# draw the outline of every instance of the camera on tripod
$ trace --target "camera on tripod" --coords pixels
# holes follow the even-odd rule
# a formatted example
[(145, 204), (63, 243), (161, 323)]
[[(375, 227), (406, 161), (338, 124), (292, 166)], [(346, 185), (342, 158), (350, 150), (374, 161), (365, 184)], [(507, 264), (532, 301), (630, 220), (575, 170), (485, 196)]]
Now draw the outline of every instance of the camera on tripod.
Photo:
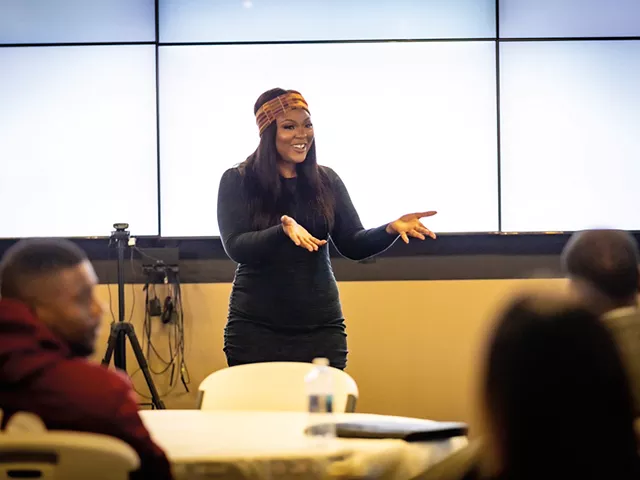
[(151, 395), (152, 407), (158, 409), (164, 409), (165, 406), (152, 379), (150, 369), (132, 324), (125, 319), (124, 264), (124, 251), (127, 246), (130, 236), (128, 223), (116, 223), (112, 226), (116, 229), (111, 233), (110, 244), (114, 241), (117, 249), (117, 271), (118, 293), (118, 321), (114, 321), (111, 325), (110, 335), (102, 364), (108, 366), (113, 356), (115, 367), (126, 372), (126, 340), (129, 340), (138, 365), (144, 376)]
[(112, 227), (116, 230), (111, 232), (111, 239), (120, 240), (128, 240), (130, 237), (130, 232), (126, 229), (130, 228), (128, 223), (114, 223)]

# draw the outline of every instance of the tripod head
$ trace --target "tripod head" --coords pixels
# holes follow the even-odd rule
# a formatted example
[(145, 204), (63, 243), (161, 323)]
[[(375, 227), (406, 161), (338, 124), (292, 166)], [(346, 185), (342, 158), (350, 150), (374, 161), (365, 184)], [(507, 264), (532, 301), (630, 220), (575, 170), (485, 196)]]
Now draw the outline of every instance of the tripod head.
[(117, 244), (123, 241), (127, 243), (130, 237), (130, 233), (127, 229), (129, 228), (129, 224), (125, 223), (115, 223), (113, 226), (115, 230), (111, 232), (110, 240), (115, 240)]

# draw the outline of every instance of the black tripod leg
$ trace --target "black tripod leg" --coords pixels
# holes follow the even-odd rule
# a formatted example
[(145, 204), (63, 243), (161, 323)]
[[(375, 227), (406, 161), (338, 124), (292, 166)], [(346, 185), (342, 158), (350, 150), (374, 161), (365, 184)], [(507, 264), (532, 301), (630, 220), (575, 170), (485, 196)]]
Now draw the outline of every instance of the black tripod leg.
[(115, 328), (117, 324), (112, 323), (111, 326), (110, 335), (107, 344), (107, 348), (104, 357), (102, 361), (102, 365), (109, 365), (113, 354), (118, 335), (118, 330)]
[(144, 376), (152, 398), (152, 402), (156, 409), (165, 409), (165, 405), (161, 399), (153, 381), (146, 359), (142, 351), (141, 347), (132, 325), (127, 330), (127, 335), (131, 343), (132, 348), (142, 372)]
[(116, 336), (115, 342), (114, 357), (114, 364), (117, 368), (121, 370), (126, 371), (126, 336), (124, 331), (120, 331)]

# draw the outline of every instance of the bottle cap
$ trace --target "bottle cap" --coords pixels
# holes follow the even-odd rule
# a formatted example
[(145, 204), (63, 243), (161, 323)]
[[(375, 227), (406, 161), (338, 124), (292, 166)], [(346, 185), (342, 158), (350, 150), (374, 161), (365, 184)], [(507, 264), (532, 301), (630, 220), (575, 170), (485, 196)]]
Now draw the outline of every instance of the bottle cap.
[(315, 365), (322, 366), (329, 366), (329, 360), (326, 358), (318, 357), (320, 358), (314, 358), (312, 363)]

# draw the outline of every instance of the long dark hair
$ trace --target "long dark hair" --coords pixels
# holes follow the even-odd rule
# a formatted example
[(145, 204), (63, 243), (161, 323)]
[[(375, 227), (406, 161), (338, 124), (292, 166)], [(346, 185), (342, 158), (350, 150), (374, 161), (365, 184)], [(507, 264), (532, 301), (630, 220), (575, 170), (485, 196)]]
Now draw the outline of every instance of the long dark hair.
[(634, 415), (631, 391), (616, 345), (607, 328), (597, 316), (574, 300), (538, 295), (524, 295), (515, 299), (500, 319), (490, 345), (484, 387), (484, 397), (490, 428), (494, 433), (504, 470), (500, 478), (524, 480), (543, 479), (615, 479), (638, 478), (639, 470), (638, 446), (633, 427)]
[[(277, 126), (274, 122), (266, 128), (261, 137), (257, 148), (239, 167), (244, 177), (243, 184), (249, 199), (248, 207), (256, 229), (263, 229), (276, 224), (280, 221), (280, 215), (285, 213), (290, 200), (288, 192), (282, 188), (279, 172), (277, 166), (279, 155), (276, 148), (276, 140)], [(315, 138), (303, 163), (297, 165), (297, 189), (304, 202), (310, 206), (313, 211), (323, 217), (329, 230), (333, 224), (334, 216), (334, 199), (327, 174), (317, 165)], [(274, 88), (263, 93), (257, 100), (254, 107), (254, 114), (265, 103), (283, 94), (297, 91)]]

